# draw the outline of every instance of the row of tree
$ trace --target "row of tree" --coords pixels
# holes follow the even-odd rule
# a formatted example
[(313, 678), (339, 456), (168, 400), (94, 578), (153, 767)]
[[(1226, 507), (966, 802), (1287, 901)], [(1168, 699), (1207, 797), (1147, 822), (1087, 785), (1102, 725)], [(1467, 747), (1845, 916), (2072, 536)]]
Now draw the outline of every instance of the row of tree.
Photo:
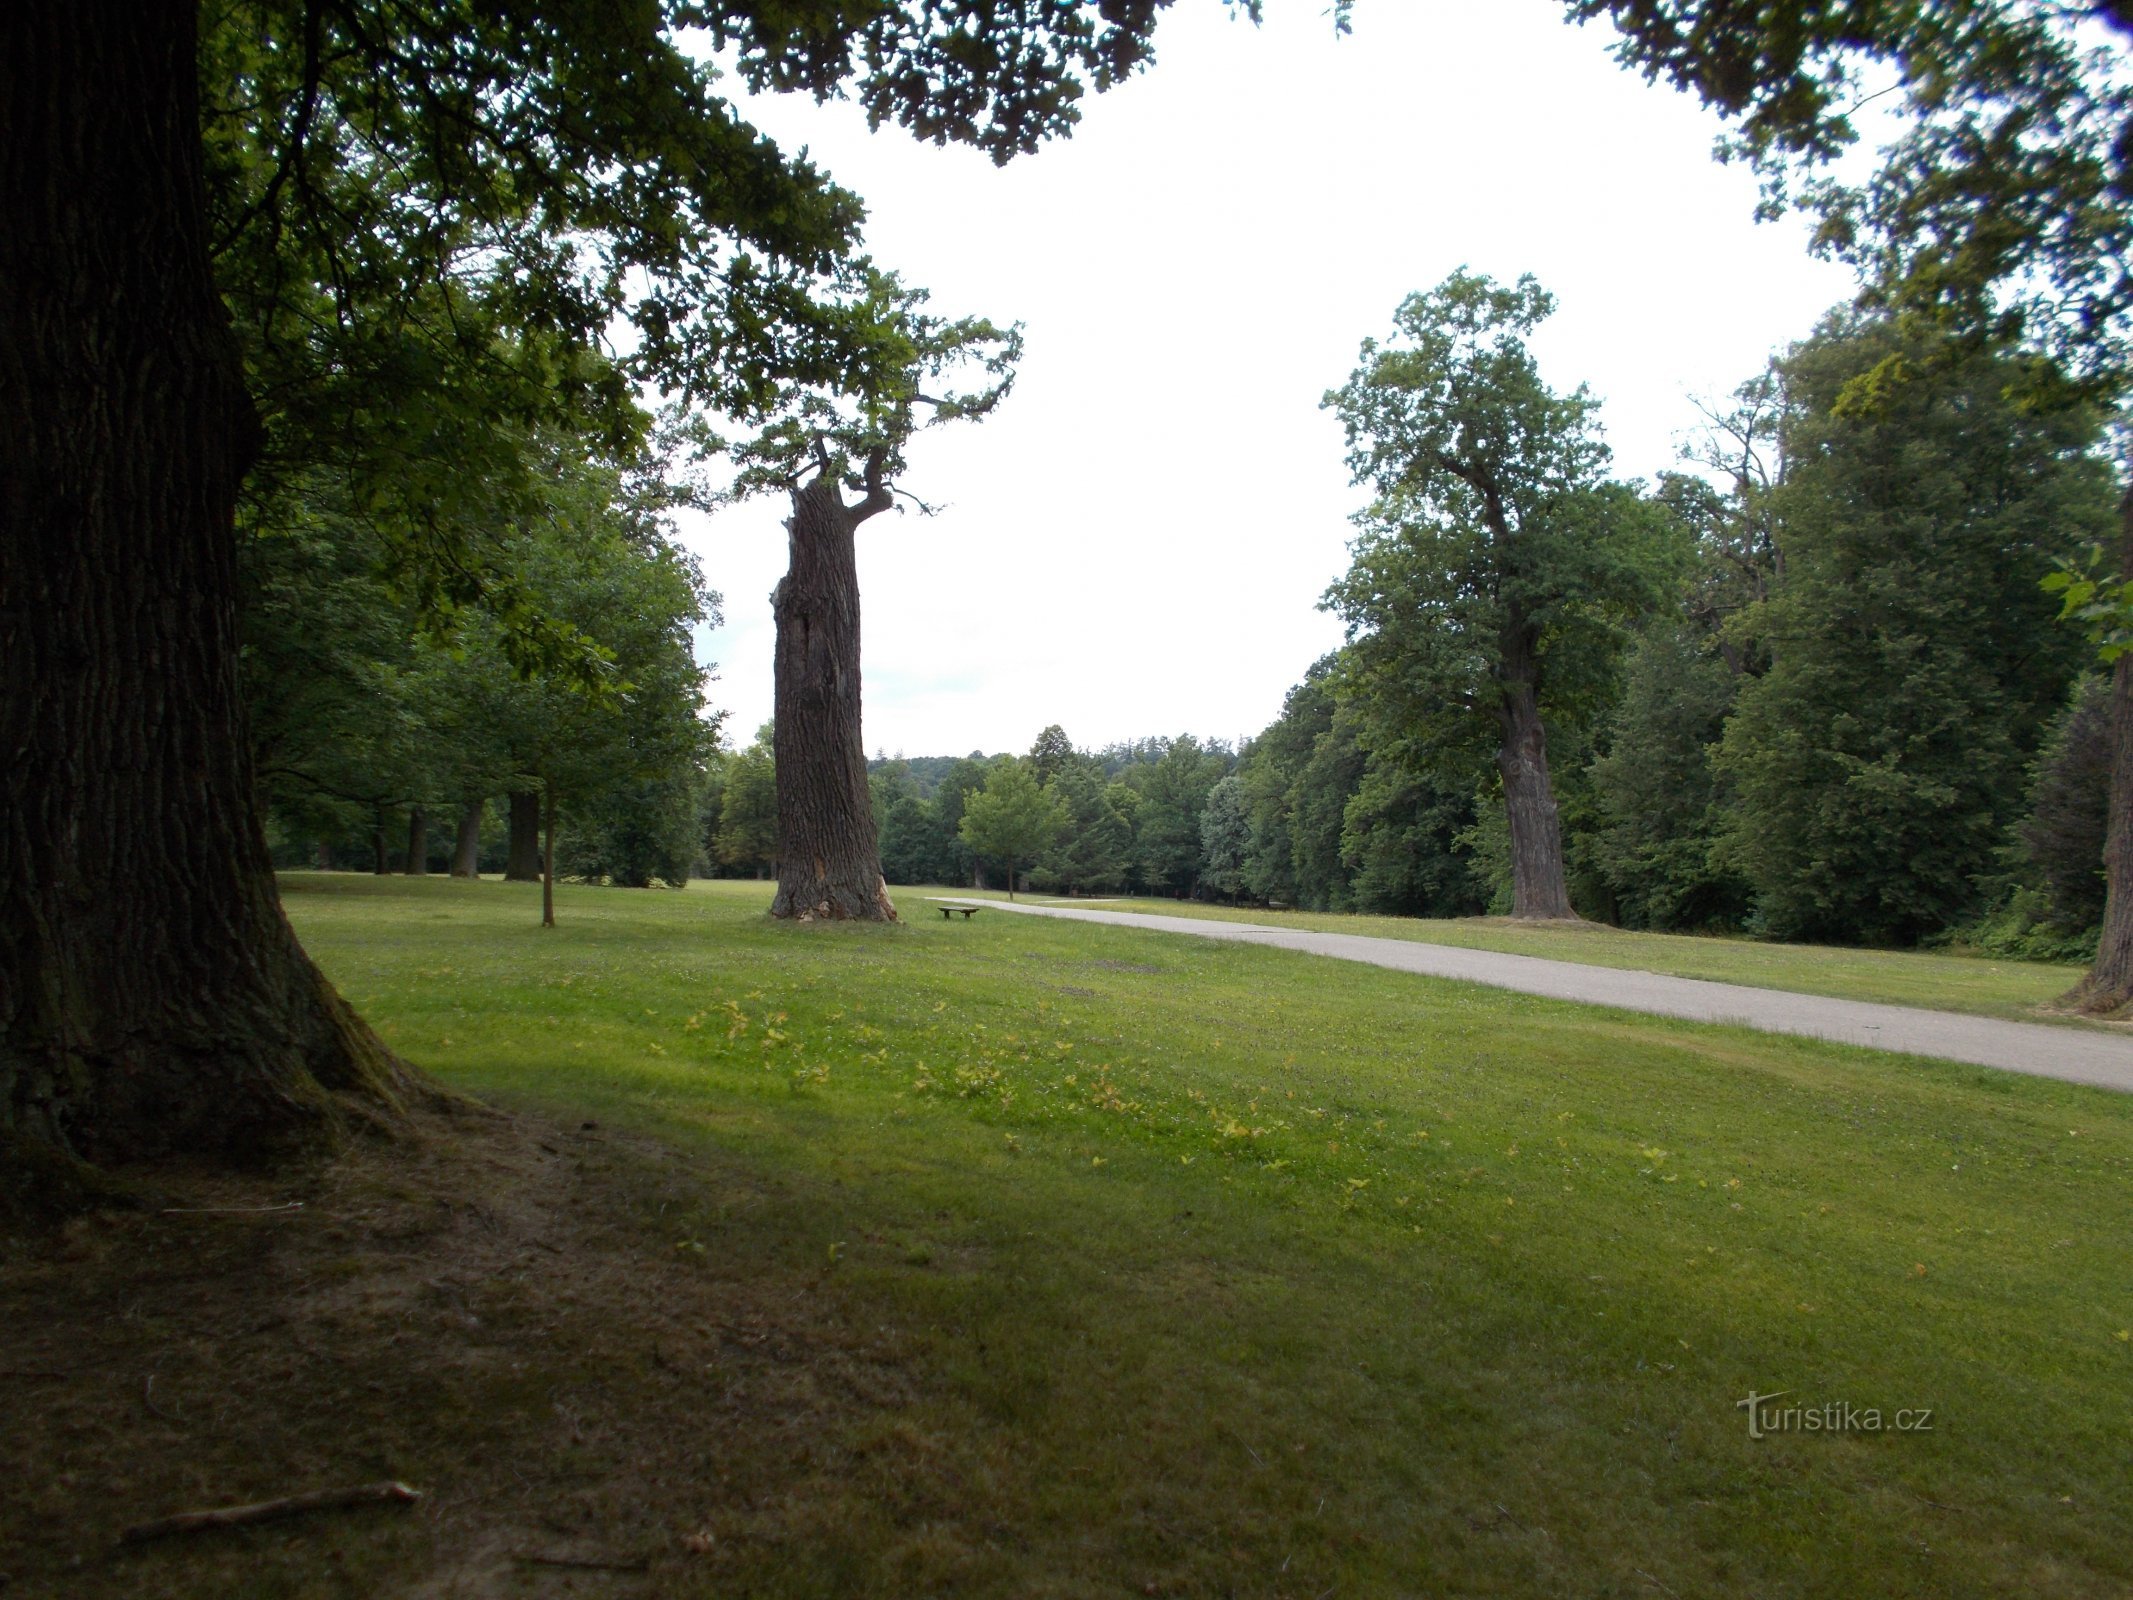
[(1327, 398), (1348, 425), (1356, 478), (1373, 489), (1347, 572), (1325, 598), (1349, 623), (1350, 643), (1312, 668), (1271, 726), (1233, 761), (1181, 740), (1115, 778), (1049, 728), (1026, 758), (955, 762), (928, 799), (897, 764), (876, 770), (885, 869), (895, 882), (966, 880), (975, 854), (960, 826), (972, 793), (1016, 781), (1031, 797), (1020, 836), (976, 855), (1024, 857), (1038, 887), (1235, 896), (1291, 905), (1432, 915), (1589, 916), (1654, 929), (1746, 931), (1793, 939), (1904, 944), (1961, 931), (2027, 953), (2061, 955), (2092, 946), (2104, 898), (2108, 718), (2091, 648), (2043, 585), (2066, 551), (2109, 537), (2119, 490), (2097, 407), (2021, 403), (2036, 360), (1994, 343), (1958, 343), (1886, 317), (1840, 312), (1711, 412), (1687, 470), (1646, 486), (1611, 479), (1592, 396), (1548, 389), (1524, 342), (1550, 303), (1530, 280), (1509, 289), (1460, 274), (1402, 307), (1394, 340), (1368, 346), (1351, 382)]
[(368, 862), (377, 870), (427, 871), (440, 820), (450, 832), (449, 870), (470, 876), (484, 867), (527, 880), (555, 873), (631, 885), (685, 881), (696, 859), (696, 816), (718, 723), (702, 711), (705, 673), (693, 658), (692, 628), (718, 614), (694, 561), (672, 538), (657, 485), (588, 456), (581, 441), (550, 434), (537, 458), (543, 515), (486, 533), (490, 594), (508, 590), (573, 642), (565, 661), (516, 664), (495, 602), (458, 608), (442, 627), (391, 581), (376, 529), (330, 487), (307, 481), (251, 529), (241, 547), (245, 682), (259, 783), (280, 865)]

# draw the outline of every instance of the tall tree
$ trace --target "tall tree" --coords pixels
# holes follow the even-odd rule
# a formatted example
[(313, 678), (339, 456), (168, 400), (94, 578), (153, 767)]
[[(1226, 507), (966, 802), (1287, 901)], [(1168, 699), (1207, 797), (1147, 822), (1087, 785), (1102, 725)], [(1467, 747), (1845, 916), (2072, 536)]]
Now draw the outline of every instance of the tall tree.
[[(391, 1104), (405, 1075), (305, 959), (280, 912), (268, 866), (239, 701), (233, 527), (238, 488), (268, 444), (287, 462), (358, 444), (379, 503), (395, 502), (410, 586), (438, 606), (480, 587), (480, 565), (431, 515), (474, 461), (509, 470), (494, 422), (569, 411), (631, 438), (639, 381), (744, 418), (760, 415), (781, 379), (868, 392), (871, 328), (823, 285), (856, 253), (859, 204), (744, 123), (672, 36), (697, 24), (754, 86), (831, 96), (851, 84), (873, 118), (1009, 156), (1069, 127), (1086, 86), (1106, 87), (1145, 59), (1157, 4), (1060, 3), (1002, 29), (941, 27), (933, 4), (595, 5), (519, 0), (495, 6), (263, 0), (217, 8), (205, 55), (196, 0), (86, 0), (0, 8), (0, 678), (0, 813), (0, 1138), (55, 1165), (181, 1149), (242, 1155)], [(635, 324), (631, 357), (619, 368), (596, 358), (619, 317)], [(539, 646), (538, 618), (522, 615), (515, 638)]]
[[(1895, 0), (1745, 6), (1730, 0), (1572, 0), (1572, 16), (1612, 20), (1626, 64), (1700, 95), (1738, 128), (1721, 153), (1750, 158), (1766, 179), (1765, 210), (1801, 203), (1821, 215), (1820, 244), (1860, 265), (1871, 300), (1969, 340), (1998, 340), (2041, 350), (2054, 360), (2012, 373), (2016, 394), (2030, 405), (2117, 403), (2133, 380), (2133, 6), (2121, 0), (2055, 5), (1995, 0), (1936, 6)], [(2120, 648), (2133, 634), (2133, 471), (2122, 471), (2116, 546), (2070, 606), (2098, 623), (2114, 673), (2112, 801), (2106, 856), (2108, 907), (2095, 964), (2076, 998), (2096, 1012), (2133, 1005), (2133, 656)], [(1901, 93), (1905, 129), (1867, 180), (1852, 184), (1837, 160), (1856, 139), (1856, 109), (1881, 97), (1891, 78)], [(1904, 371), (1892, 364), (1860, 382), (1862, 399), (1886, 392)]]
[(1132, 831), (1106, 792), (1101, 768), (1093, 759), (1070, 749), (1045, 787), (1057, 801), (1066, 822), (1055, 845), (1041, 854), (1030, 876), (1042, 888), (1062, 890), (1070, 894), (1110, 891), (1122, 885), (1132, 846)]
[(1033, 744), (1028, 754), (1040, 783), (1049, 785), (1068, 764), (1075, 759), (1077, 752), (1062, 727), (1056, 723), (1044, 727)]
[(237, 688), (235, 496), (262, 437), (208, 262), (194, 7), (91, 0), (81, 6), (10, 6), (0, 17), (0, 398), (0, 749), (0, 1106), (1, 1164), (49, 1168), (172, 1151), (254, 1152), (342, 1117), (342, 1105), (388, 1106), (406, 1083), (396, 1063), (304, 957), (278, 906), (260, 823)]
[(1752, 890), (1719, 846), (1728, 822), (1730, 786), (1714, 769), (1713, 753), (1744, 682), (1769, 669), (1770, 639), (1742, 628), (1741, 619), (1769, 596), (1785, 570), (1775, 514), (1786, 466), (1781, 426), (1785, 414), (1787, 373), (1776, 361), (1739, 388), (1726, 407), (1702, 407), (1707, 424), (1684, 454), (1711, 476), (1663, 474), (1657, 491), (1694, 543), (1678, 606), (1667, 606), (1644, 628), (1626, 661), (1621, 694), (1601, 731), (1602, 750), (1591, 770), (1598, 821), (1591, 842), (1592, 863), (1628, 925), (1664, 929), (1738, 926), (1749, 914)]
[(775, 867), (777, 843), (777, 788), (775, 774), (774, 729), (768, 725), (759, 730), (752, 744), (733, 758), (727, 768), (720, 816), (714, 842), (715, 857), (723, 865), (763, 875)]
[[(2081, 408), (2021, 408), (2008, 397), (2023, 362), (1991, 350), (1940, 351), (1935, 337), (1843, 315), (1786, 357), (1785, 482), (1775, 499), (1786, 566), (1770, 597), (1741, 616), (1740, 633), (1769, 643), (1769, 670), (1744, 682), (1724, 732), (1720, 768), (1736, 787), (1726, 853), (1752, 881), (1769, 930), (1782, 937), (1905, 943), (1970, 915), (2018, 816), (2030, 760), (2080, 666), (2081, 640), (2052, 624), (2054, 606), (2040, 586), (2055, 549), (2108, 532), (2114, 496), (2102, 464), (2091, 455), (2098, 420)], [(1866, 409), (1842, 403), (1858, 376), (1887, 368), (1900, 359), (1913, 375)]]
[(1655, 600), (1673, 521), (1604, 476), (1608, 453), (1593, 418), (1598, 404), (1585, 389), (1558, 395), (1543, 382), (1524, 341), (1555, 304), (1530, 276), (1509, 289), (1463, 271), (1399, 307), (1392, 344), (1368, 340), (1350, 382), (1325, 397), (1345, 423), (1353, 479), (1373, 490), (1349, 573), (1329, 589), (1326, 603), (1348, 622), (1355, 683), (1379, 715), (1438, 744), (1460, 744), (1491, 732), (1508, 819), (1517, 917), (1573, 918), (1547, 750), (1546, 719), (1588, 716), (1609, 685), (1627, 626)]
[[(799, 381), (778, 394), (776, 418), (740, 451), (739, 494), (778, 490), (788, 496), (789, 567), (771, 595), (776, 628), (774, 695), (779, 807), (778, 890), (770, 914), (795, 920), (896, 920), (886, 889), (868, 786), (862, 726), (860, 605), (855, 538), (860, 525), (892, 508), (908, 441), (922, 425), (986, 415), (1010, 389), (1020, 330), (1003, 331), (978, 318), (951, 322), (924, 313), (924, 292), (906, 290), (888, 276), (867, 272), (852, 312), (868, 329), (865, 342), (874, 373), (858, 405)], [(975, 369), (982, 381), (974, 391), (937, 397), (925, 391), (961, 369)]]
[(1159, 760), (1144, 760), (1126, 769), (1125, 780), (1140, 796), (1134, 819), (1134, 856), (1143, 889), (1183, 898), (1197, 884), (1202, 856), (1201, 818), (1209, 793), (1225, 775), (1230, 763), (1221, 747), (1205, 747), (1189, 733), (1167, 741)]
[(2078, 682), (2070, 704), (2054, 724), (2039, 753), (2036, 775), (2020, 834), (2026, 862), (2040, 881), (2049, 918), (2062, 932), (2077, 934), (2098, 928), (2105, 908), (2103, 847), (2108, 828), (2111, 757), (2111, 713), (2108, 681), (2091, 675)]
[(1251, 825), (1247, 814), (1242, 780), (1233, 772), (1211, 787), (1201, 815), (1201, 882), (1212, 892), (1235, 899), (1244, 887), (1246, 859), (1251, 841)]
[(1038, 783), (1028, 762), (1005, 756), (993, 766), (982, 789), (968, 799), (959, 827), (961, 836), (975, 854), (998, 861), (1004, 867), (1009, 897), (1014, 898), (1017, 870), (1053, 844), (1069, 821), (1055, 797)]
[(1751, 886), (1718, 848), (1730, 816), (1727, 786), (1715, 771), (1710, 750), (1721, 738), (1743, 681), (1713, 646), (1713, 636), (1676, 614), (1657, 619), (1640, 635), (1626, 662), (1622, 695), (1608, 718), (1607, 751), (1594, 761), (1593, 778), (1602, 817), (1593, 841), (1597, 869), (1609, 884), (1628, 927), (1691, 930), (1737, 926), (1750, 910)]

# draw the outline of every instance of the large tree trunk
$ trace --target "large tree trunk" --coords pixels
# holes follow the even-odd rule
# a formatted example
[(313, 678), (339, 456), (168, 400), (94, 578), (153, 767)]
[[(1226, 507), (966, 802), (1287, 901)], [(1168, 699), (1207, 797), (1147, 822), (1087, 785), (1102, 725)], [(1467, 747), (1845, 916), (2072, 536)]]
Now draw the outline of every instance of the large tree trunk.
[(179, 1153), (253, 1159), (385, 1108), (404, 1071), (306, 959), (281, 912), (259, 818), (238, 689), (234, 503), (259, 431), (206, 253), (194, 0), (82, 0), (0, 6), (0, 684), (0, 1133), (0, 1178), (36, 1170), (58, 1184), (90, 1163)]
[(540, 796), (533, 792), (512, 792), (509, 798), (509, 841), (505, 880), (532, 882), (541, 880), (543, 873), (540, 833)]
[(452, 877), (478, 878), (484, 802), (474, 799), (463, 804), (458, 824), (455, 848), (450, 870)]
[(826, 470), (792, 493), (789, 570), (772, 595), (776, 623), (774, 745), (778, 816), (778, 888), (771, 915), (799, 920), (828, 919), (896, 920), (882, 874), (861, 736), (860, 610), (854, 537), (859, 523), (889, 505), (887, 493), (878, 487), (857, 507), (846, 505), (836, 473)]
[(1545, 732), (1531, 678), (1515, 677), (1503, 682), (1500, 718), (1503, 738), (1497, 757), (1507, 806), (1514, 892), (1514, 917), (1535, 919), (1575, 919), (1566, 889), (1558, 809), (1552, 793), (1545, 744)]
[(409, 812), (408, 845), (404, 868), (405, 875), (427, 875), (427, 814), (421, 806), (413, 806)]
[[(2109, 811), (2104, 857), (2107, 897), (2096, 959), (2086, 979), (2067, 997), (2082, 1010), (2097, 1014), (2115, 1012), (2133, 1003), (2133, 654), (2119, 656), (2114, 666), (2110, 722), (2111, 755)], [(2129, 487), (2121, 503), (2120, 575), (2133, 575), (2133, 487)]]

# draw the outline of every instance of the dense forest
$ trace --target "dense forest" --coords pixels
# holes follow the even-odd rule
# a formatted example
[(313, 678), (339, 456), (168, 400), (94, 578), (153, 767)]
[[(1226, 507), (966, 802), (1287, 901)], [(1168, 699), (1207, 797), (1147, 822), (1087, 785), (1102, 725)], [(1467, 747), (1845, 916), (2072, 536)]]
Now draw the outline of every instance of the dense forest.
[[(1584, 508), (1563, 522), (1559, 573), (1528, 567), (1473, 580), (1477, 552), (1452, 548), (1463, 526), (1414, 505), (1411, 488), (1361, 514), (1354, 563), (1323, 601), (1349, 622), (1349, 645), (1308, 667), (1274, 722), (1240, 751), (1182, 734), (1082, 751), (1055, 724), (1023, 755), (874, 759), (869, 776), (885, 874), (892, 884), (1005, 882), (1005, 853), (979, 847), (966, 820), (973, 798), (1027, 781), (1038, 796), (1015, 839), (1018, 884), (1072, 895), (1125, 892), (1427, 916), (1509, 912), (1516, 888), (1504, 777), (1474, 691), (1501, 673), (1475, 641), (1502, 630), (1502, 595), (1554, 588), (1532, 663), (1569, 899), (1577, 914), (1633, 927), (1889, 945), (1954, 939), (2011, 955), (2086, 956), (2101, 914), (2108, 783), (2107, 690), (2092, 649), (2042, 584), (2066, 552), (2110, 537), (2118, 494), (2101, 416), (2074, 408), (2026, 408), (2010, 397), (2022, 358), (2000, 349), (1947, 345), (1847, 309), (1709, 409), (1680, 469), (1649, 485), (1605, 482), (1603, 446), (1588, 452)], [(765, 739), (714, 764), (706, 786), (705, 866), (761, 873), (775, 847)]]

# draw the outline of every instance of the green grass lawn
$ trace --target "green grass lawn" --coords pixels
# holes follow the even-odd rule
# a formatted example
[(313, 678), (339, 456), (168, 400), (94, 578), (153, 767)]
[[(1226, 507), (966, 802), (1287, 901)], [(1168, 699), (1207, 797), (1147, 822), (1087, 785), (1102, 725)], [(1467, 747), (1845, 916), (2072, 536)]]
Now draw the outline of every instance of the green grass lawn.
[[(1028, 917), (792, 928), (766, 920), (767, 884), (707, 884), (679, 893), (562, 888), (557, 929), (541, 931), (531, 887), (294, 874), (284, 882), (291, 917), (322, 966), (397, 1048), (450, 1084), (497, 1101), (642, 1129), (757, 1174), (753, 1203), (668, 1212), (648, 1224), (647, 1249), (716, 1258), (738, 1239), (767, 1259), (813, 1264), (843, 1319), (900, 1339), (912, 1380), (839, 1447), (884, 1471), (820, 1485), (814, 1514), (755, 1506), (721, 1528), (739, 1593), (804, 1595), (2125, 1595), (2133, 1584), (2133, 1276), (2126, 1244), (2133, 1179), (2133, 1100), (2078, 1086), (1729, 1029), (1645, 1019), (1272, 950)], [(1753, 1390), (1802, 1406), (1932, 1410), (1930, 1431), (1750, 1434), (1739, 1401)]]
[[(2018, 1019), (2096, 1026), (2078, 1018), (2038, 1011), (2072, 988), (2085, 972), (2081, 966), (1936, 953), (1763, 943), (1745, 939), (1638, 932), (1597, 924), (1536, 926), (1502, 918), (1431, 919), (1238, 908), (1160, 899), (1122, 898), (1089, 903), (1089, 908), (1257, 923), (1472, 948), (1798, 992)], [(922, 888), (893, 890), (898, 899), (938, 894), (1004, 899), (998, 892)], [(1027, 903), (1072, 906), (1081, 902), (1025, 893)]]

